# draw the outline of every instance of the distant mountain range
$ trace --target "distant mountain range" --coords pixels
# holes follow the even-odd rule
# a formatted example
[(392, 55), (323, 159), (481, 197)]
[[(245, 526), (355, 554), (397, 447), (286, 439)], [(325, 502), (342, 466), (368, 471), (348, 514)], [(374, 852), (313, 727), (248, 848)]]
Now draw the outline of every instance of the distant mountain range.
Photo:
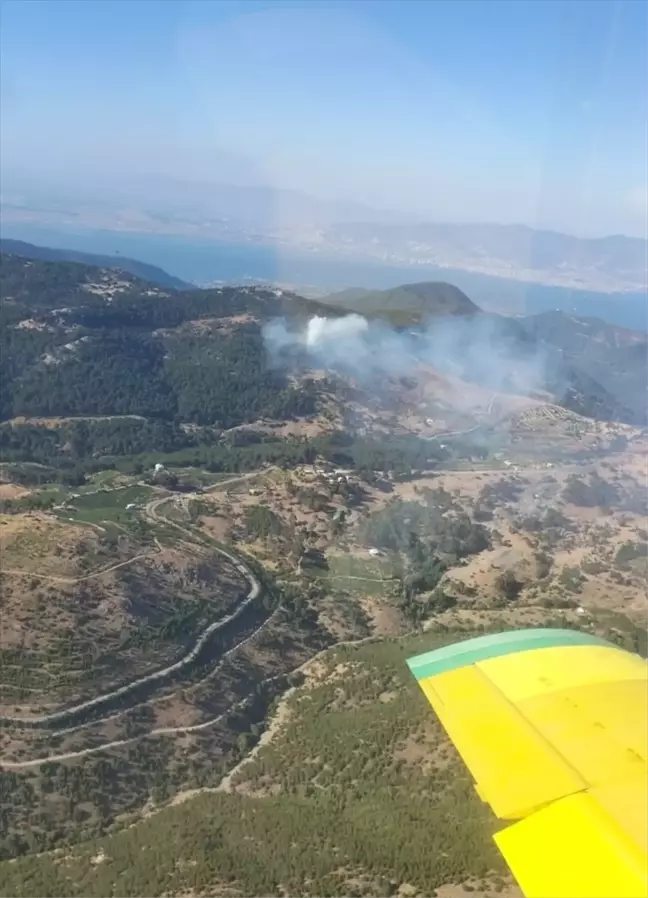
[(63, 227), (72, 220), (79, 229), (190, 237), (197, 240), (261, 245), (357, 260), (374, 260), (386, 265), (450, 269), (528, 283), (604, 292), (646, 291), (648, 247), (646, 240), (619, 235), (599, 238), (582, 238), (521, 225), (429, 223), (416, 216), (371, 208), (358, 203), (316, 198), (300, 192), (267, 186), (245, 186), (177, 181), (151, 178), (86, 188), (70, 185), (54, 193), (28, 185), (3, 183), (2, 220), (21, 225)]
[(282, 226), (295, 227), (308, 224), (322, 226), (356, 221), (388, 223), (420, 221), (422, 217), (333, 197), (317, 197), (300, 190), (280, 188), (272, 184), (243, 184), (208, 182), (139, 173), (136, 178), (122, 177), (91, 182), (75, 180), (59, 181), (56, 185), (18, 176), (13, 172), (3, 172), (2, 204), (8, 208), (19, 208), (69, 212), (74, 209), (144, 210), (158, 216), (180, 221), (184, 215), (201, 221), (218, 219), (253, 229), (275, 229)]
[(436, 266), (467, 271), (527, 282), (607, 292), (646, 291), (647, 281), (648, 243), (643, 239), (620, 236), (586, 239), (546, 230), (537, 230), (521, 225), (475, 224), (402, 224), (353, 223), (338, 225), (323, 231), (321, 245), (342, 249), (349, 254), (365, 255), (396, 264)]

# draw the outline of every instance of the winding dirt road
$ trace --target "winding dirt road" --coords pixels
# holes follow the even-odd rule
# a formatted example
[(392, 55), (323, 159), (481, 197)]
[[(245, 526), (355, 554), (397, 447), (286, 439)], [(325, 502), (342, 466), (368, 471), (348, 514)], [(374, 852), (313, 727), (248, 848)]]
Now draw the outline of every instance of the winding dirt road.
[[(109, 566), (78, 577), (65, 577), (15, 569), (9, 569), (3, 568), (1, 573), (11, 575), (42, 579), (48, 581), (73, 585), (96, 578), (113, 571), (131, 564), (138, 560), (146, 559), (157, 553), (145, 552)], [(162, 551), (162, 547), (158, 544), (158, 553)]]
[[(22, 761), (0, 760), (0, 765), (6, 769), (23, 769), (37, 767), (45, 763), (72, 760), (131, 744), (151, 737), (180, 735), (200, 731), (215, 725), (246, 704), (250, 699), (249, 695), (232, 704), (228, 709), (217, 716), (201, 723), (186, 726), (158, 728), (131, 738), (111, 741), (101, 745), (75, 751)], [(373, 635), (355, 640), (345, 640), (323, 649), (291, 670), (270, 676), (260, 681), (258, 685), (266, 685), (304, 670), (328, 652), (347, 646), (357, 646), (371, 642), (380, 641), (382, 637)], [(277, 612), (276, 611), (243, 641), (224, 653), (224, 657), (231, 655), (260, 632)]]
[[(232, 613), (213, 622), (200, 634), (190, 651), (176, 662), (150, 674), (138, 678), (123, 686), (81, 703), (45, 715), (30, 717), (11, 716), (7, 715), (0, 716), (0, 724), (8, 724), (33, 728), (49, 725), (72, 715), (98, 708), (130, 693), (147, 684), (164, 680), (191, 664), (211, 636), (242, 614), (245, 610), (261, 593), (262, 586), (255, 574), (241, 558), (219, 546), (212, 544), (212, 548), (231, 562), (235, 567), (249, 582), (250, 588), (245, 598)], [(173, 527), (193, 540), (194, 536), (189, 529), (160, 515), (158, 510), (162, 504), (175, 500), (174, 496), (154, 499), (145, 507), (145, 514), (151, 521), (162, 522)], [(252, 634), (224, 654), (230, 654), (246, 642), (267, 623), (267, 620)], [(237, 481), (249, 479), (251, 474), (221, 482), (218, 486)], [(131, 562), (122, 562), (100, 572), (96, 572), (96, 576)], [(0, 759), (0, 765), (9, 766), (11, 762)], [(201, 494), (185, 494), (186, 500)], [(35, 766), (36, 758), (34, 764), (27, 762), (29, 766)], [(42, 763), (44, 759), (40, 759), (37, 763)]]
[[(246, 607), (260, 595), (261, 584), (255, 574), (241, 558), (220, 546), (212, 545), (214, 549), (229, 560), (249, 581), (250, 589), (244, 601), (229, 615), (209, 625), (199, 637), (191, 650), (179, 661), (162, 669), (95, 698), (47, 715), (29, 718), (5, 716), (0, 718), (0, 725), (4, 722), (14, 725), (44, 726), (73, 714), (97, 708), (136, 689), (145, 684), (166, 678), (192, 662), (211, 635), (243, 612)], [(97, 746), (20, 761), (0, 758), (0, 768), (10, 770), (34, 768), (49, 762), (59, 762), (77, 759), (135, 743), (143, 739), (165, 736), (173, 736), (202, 731), (219, 723), (250, 700), (248, 696), (239, 700), (219, 715), (201, 723), (185, 726), (157, 728), (130, 738), (113, 740)], [(145, 508), (145, 516), (152, 521), (172, 526), (193, 541), (195, 536), (189, 529), (163, 516), (159, 510), (165, 503), (175, 501), (175, 495), (152, 499)], [(229, 657), (239, 650), (265, 628), (278, 611), (274, 611), (250, 634), (224, 653), (216, 669)], [(220, 482), (215, 488), (259, 476), (256, 472)], [(289, 675), (291, 671), (271, 676), (260, 681), (259, 685), (266, 685)], [(341, 643), (337, 646), (358, 644), (375, 638), (375, 636)], [(54, 730), (52, 734), (62, 734), (91, 724), (83, 724), (78, 727)], [(119, 712), (91, 722), (97, 724), (118, 716), (124, 712)], [(328, 647), (295, 669), (297, 671), (328, 650)], [(184, 494), (183, 499), (199, 498), (201, 493)]]
[[(159, 736), (184, 734), (203, 730), (215, 725), (224, 719), (251, 699), (249, 695), (232, 705), (218, 716), (198, 724), (184, 726), (157, 728), (130, 738), (109, 741), (100, 745), (74, 751), (21, 761), (15, 761), (0, 759), (0, 767), (7, 769), (24, 769), (36, 767), (49, 762), (57, 762), (76, 759), (134, 743), (144, 739)], [(276, 612), (272, 613), (261, 625), (242, 641), (223, 653), (223, 658), (232, 655), (258, 634), (269, 622)], [(285, 676), (285, 673), (261, 680), (259, 684), (265, 684)], [(57, 733), (62, 734), (70, 731), (62, 730)]]

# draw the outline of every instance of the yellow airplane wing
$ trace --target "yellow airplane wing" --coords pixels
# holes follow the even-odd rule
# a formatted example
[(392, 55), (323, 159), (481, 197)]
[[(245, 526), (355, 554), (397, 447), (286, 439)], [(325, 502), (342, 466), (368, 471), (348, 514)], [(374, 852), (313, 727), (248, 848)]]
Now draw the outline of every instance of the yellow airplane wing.
[(495, 841), (527, 898), (648, 898), (648, 667), (643, 659), (587, 633), (557, 629), (527, 629), (479, 637), (410, 658), (407, 663), (473, 777), (478, 794), (501, 820), (515, 821), (495, 834)]

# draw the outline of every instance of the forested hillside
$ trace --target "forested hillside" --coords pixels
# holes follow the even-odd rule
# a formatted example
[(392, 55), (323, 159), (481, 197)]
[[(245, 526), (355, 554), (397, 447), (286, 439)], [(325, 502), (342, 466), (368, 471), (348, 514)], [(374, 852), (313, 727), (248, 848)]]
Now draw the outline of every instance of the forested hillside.
[(429, 316), (442, 315), (473, 315), (481, 313), (479, 307), (472, 302), (466, 294), (451, 284), (443, 282), (424, 282), (404, 285), (387, 290), (366, 290), (359, 288), (353, 288), (327, 296), (324, 301), (335, 307), (343, 307), (367, 315), (374, 315), (378, 314), (391, 320), (396, 324), (423, 320)]
[(575, 411), (594, 418), (616, 418), (632, 423), (646, 424), (648, 345), (645, 334), (616, 326), (595, 318), (574, 317), (559, 311), (552, 311), (520, 319), (519, 324), (529, 338), (546, 348), (549, 360), (548, 388), (558, 394), (562, 388), (563, 405)]
[(193, 285), (185, 282), (160, 268), (140, 261), (119, 255), (108, 255), (89, 253), (68, 249), (63, 249), (39, 246), (24, 241), (5, 238), (1, 238), (0, 243), (0, 252), (26, 258), (46, 261), (75, 262), (91, 266), (110, 268), (128, 272), (133, 275), (168, 289), (179, 290), (194, 289)]
[[(180, 425), (224, 430), (263, 418), (282, 421), (315, 414), (319, 389), (312, 380), (296, 381), (269, 363), (261, 327), (266, 320), (282, 315), (294, 325), (315, 315), (341, 316), (346, 310), (271, 288), (231, 287), (204, 290), (168, 291), (126, 272), (69, 262), (33, 260), (6, 254), (0, 258), (0, 419), (134, 416), (167, 424), (185, 434), (183, 445), (194, 445), (200, 437), (188, 438)], [(563, 316), (515, 319), (484, 315), (465, 295), (448, 284), (420, 284), (372, 295), (376, 303), (352, 301), (353, 306), (409, 327), (422, 316), (439, 315), (468, 322), (475, 315), (491, 324), (491, 353), (500, 345), (525, 358), (541, 353), (545, 359), (546, 387), (559, 403), (584, 415), (639, 424), (646, 422), (646, 343), (645, 336)], [(464, 379), (480, 381), (479, 368), (463, 358)]]
[(307, 390), (291, 388), (285, 376), (269, 368), (258, 321), (275, 315), (308, 316), (322, 310), (318, 304), (277, 291), (234, 288), (169, 293), (129, 274), (64, 262), (41, 262), (4, 254), (1, 269), (2, 307), (0, 357), (1, 371), (0, 417), (5, 420), (17, 416), (102, 416), (134, 414), (169, 421), (181, 421), (227, 428), (265, 415), (280, 418), (313, 412), (312, 398)]

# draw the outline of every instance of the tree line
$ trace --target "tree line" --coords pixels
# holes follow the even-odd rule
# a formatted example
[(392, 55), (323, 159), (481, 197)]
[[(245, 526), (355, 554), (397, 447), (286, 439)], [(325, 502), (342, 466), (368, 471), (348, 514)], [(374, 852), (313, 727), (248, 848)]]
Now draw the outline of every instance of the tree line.
[(158, 463), (181, 467), (201, 467), (213, 472), (242, 472), (273, 464), (289, 468), (301, 464), (311, 464), (319, 457), (338, 466), (352, 468), (369, 482), (388, 472), (395, 480), (411, 477), (413, 471), (434, 470), (448, 455), (435, 444), (415, 437), (385, 436), (379, 440), (343, 431), (311, 438), (295, 437), (283, 439), (261, 431), (250, 430), (227, 433), (216, 427), (188, 429), (173, 421), (121, 417), (102, 421), (83, 420), (63, 422), (54, 428), (37, 425), (0, 425), (0, 453), (7, 466), (3, 472), (12, 480), (27, 485), (37, 485), (55, 480), (77, 486), (90, 474), (108, 468), (115, 468), (126, 474), (140, 475)]

